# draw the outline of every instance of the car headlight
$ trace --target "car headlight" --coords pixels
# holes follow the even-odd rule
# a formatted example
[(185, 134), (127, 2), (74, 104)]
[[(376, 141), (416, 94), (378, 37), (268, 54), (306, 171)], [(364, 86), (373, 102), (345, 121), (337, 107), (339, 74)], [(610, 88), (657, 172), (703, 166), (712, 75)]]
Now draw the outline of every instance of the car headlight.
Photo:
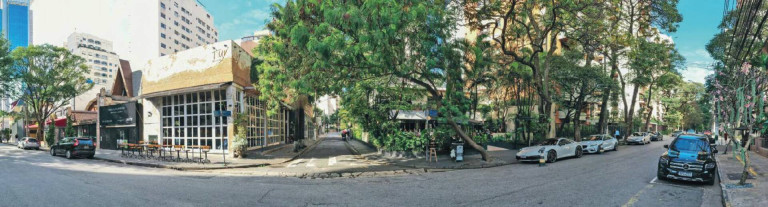
[(542, 148), (538, 150), (539, 153), (543, 153), (545, 149), (543, 146)]
[(668, 165), (669, 163), (669, 159), (666, 157), (660, 157), (659, 162), (661, 164)]
[(712, 169), (715, 168), (715, 163), (709, 163), (704, 166), (708, 169)]

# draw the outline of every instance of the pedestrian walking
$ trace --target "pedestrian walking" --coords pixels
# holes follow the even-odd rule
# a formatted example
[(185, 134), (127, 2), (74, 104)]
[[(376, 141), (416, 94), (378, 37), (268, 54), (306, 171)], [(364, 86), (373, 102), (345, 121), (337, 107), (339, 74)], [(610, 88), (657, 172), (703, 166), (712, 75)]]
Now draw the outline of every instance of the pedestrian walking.
[(615, 131), (615, 137), (616, 139), (620, 139), (620, 133), (618, 129)]

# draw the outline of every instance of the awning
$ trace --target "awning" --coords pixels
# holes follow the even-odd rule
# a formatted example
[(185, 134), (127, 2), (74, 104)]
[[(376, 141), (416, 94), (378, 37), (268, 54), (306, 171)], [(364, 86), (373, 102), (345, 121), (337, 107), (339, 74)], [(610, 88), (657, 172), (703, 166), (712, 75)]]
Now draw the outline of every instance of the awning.
[(392, 115), (394, 115), (394, 113), (398, 113), (396, 119), (401, 120), (427, 120), (427, 117), (425, 111), (419, 110), (401, 110), (399, 111), (391, 111)]
[[(56, 127), (66, 127), (67, 118), (59, 118), (54, 121)], [(37, 124), (32, 124), (34, 125), (29, 125), (26, 127), (30, 129), (34, 129), (38, 128), (38, 126)], [(48, 120), (46, 121), (46, 125), (50, 125), (52, 121)]]
[(177, 94), (181, 94), (202, 91), (211, 90), (224, 88), (230, 85), (231, 81), (226, 83), (219, 83), (203, 85), (191, 87), (176, 89), (158, 92), (147, 94), (143, 94), (138, 97), (140, 98), (150, 98), (168, 96)]
[[(55, 121), (55, 126), (58, 127), (65, 127), (67, 122), (67, 118), (57, 118)], [(51, 122), (49, 119), (47, 122), (46, 120), (46, 125), (50, 125), (51, 123)]]

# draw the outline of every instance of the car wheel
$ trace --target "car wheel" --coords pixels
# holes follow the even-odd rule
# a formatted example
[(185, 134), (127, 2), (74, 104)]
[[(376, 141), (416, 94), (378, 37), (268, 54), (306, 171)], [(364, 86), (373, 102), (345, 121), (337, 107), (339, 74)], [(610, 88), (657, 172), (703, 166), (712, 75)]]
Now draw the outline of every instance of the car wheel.
[(617, 151), (618, 149), (618, 144), (614, 144), (613, 149), (613, 151)]
[(94, 157), (94, 155), (91, 155), (87, 156), (87, 159), (93, 159)]
[(603, 149), (601, 145), (599, 145), (597, 151), (598, 154), (603, 154)]
[(556, 162), (557, 158), (556, 152), (554, 150), (550, 150), (547, 154), (547, 158), (546, 162), (552, 163)]
[(35, 148), (35, 150), (40, 150), (40, 148)]
[(714, 180), (714, 178), (710, 180), (703, 182), (707, 185), (714, 185), (715, 178)]
[(69, 150), (67, 150), (65, 154), (66, 154), (66, 158), (68, 159), (72, 159), (71, 151)]
[(582, 148), (581, 147), (577, 147), (576, 150), (575, 154), (576, 158), (581, 158), (583, 154)]
[(51, 156), (56, 156), (54, 149), (50, 149), (49, 151), (50, 151)]

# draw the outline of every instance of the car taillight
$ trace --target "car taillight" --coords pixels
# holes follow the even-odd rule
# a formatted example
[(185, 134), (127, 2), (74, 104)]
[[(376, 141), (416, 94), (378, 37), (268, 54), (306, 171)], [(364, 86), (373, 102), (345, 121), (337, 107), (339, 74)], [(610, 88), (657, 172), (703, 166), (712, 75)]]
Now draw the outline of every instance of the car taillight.
[(76, 139), (74, 145), (74, 146), (78, 146), (79, 144), (79, 140)]

